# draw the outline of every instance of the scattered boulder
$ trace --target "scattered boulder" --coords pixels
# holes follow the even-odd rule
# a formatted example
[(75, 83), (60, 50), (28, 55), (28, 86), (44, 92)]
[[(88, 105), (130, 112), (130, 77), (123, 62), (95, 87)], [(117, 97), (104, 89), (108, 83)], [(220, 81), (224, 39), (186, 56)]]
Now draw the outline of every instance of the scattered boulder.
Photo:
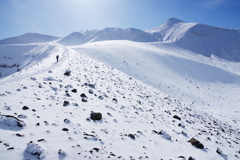
[(77, 93), (77, 89), (72, 89), (73, 94), (74, 93)]
[(98, 112), (92, 112), (90, 116), (91, 119), (95, 121), (96, 120), (101, 120), (102, 118), (102, 114)]
[(64, 74), (66, 76), (70, 76), (71, 72), (70, 70), (66, 70)]
[(82, 102), (87, 102), (88, 97), (83, 93), (79, 96), (82, 98)]
[(94, 89), (96, 85), (97, 84), (94, 84), (84, 83), (84, 85)]
[(84, 98), (88, 98), (87, 97), (83, 92), (80, 96), (80, 97)]
[(64, 128), (61, 130), (65, 131), (69, 131), (68, 128)]
[(111, 100), (115, 103), (117, 103), (119, 101), (115, 98), (114, 98)]
[(69, 101), (64, 101), (63, 106), (68, 106), (70, 104)]
[(204, 147), (204, 146), (201, 142), (194, 138), (192, 138), (187, 142), (189, 142), (194, 146), (200, 149), (203, 149)]
[(196, 159), (190, 156), (188, 159), (189, 160), (196, 160)]
[(221, 157), (222, 155), (222, 159), (223, 158), (226, 160), (228, 159), (228, 156), (224, 154), (223, 153), (221, 149), (219, 148), (217, 148), (216, 153), (218, 153)]
[(70, 97), (70, 93), (69, 95), (68, 91), (65, 91), (65, 95), (68, 97)]
[(22, 127), (26, 126), (25, 122), (13, 116), (9, 115), (2, 115), (0, 118), (0, 123), (2, 123), (8, 126), (17, 127)]
[(99, 96), (98, 99), (102, 100), (105, 99), (101, 96)]
[(181, 118), (179, 116), (175, 115), (172, 117), (181, 121)]
[(82, 97), (82, 102), (87, 102), (87, 99), (83, 98)]
[(70, 120), (66, 118), (65, 120), (64, 118), (64, 123), (69, 124), (70, 122)]
[(26, 106), (25, 106), (21, 109), (24, 110), (28, 110), (30, 108)]
[(129, 137), (134, 140), (135, 140), (135, 136), (132, 134), (128, 134), (128, 138)]
[(89, 93), (92, 94), (94, 93), (92, 89), (89, 89)]
[(17, 133), (16, 136), (19, 137), (24, 137), (24, 135), (22, 134)]
[(31, 142), (29, 143), (28, 143), (26, 148), (25, 151), (25, 152), (35, 156), (39, 159), (41, 160), (45, 158), (45, 154), (44, 156), (45, 152), (44, 149), (39, 146), (37, 146), (39, 145)]
[(67, 156), (66, 152), (61, 149), (59, 149), (58, 154), (60, 157), (65, 158)]

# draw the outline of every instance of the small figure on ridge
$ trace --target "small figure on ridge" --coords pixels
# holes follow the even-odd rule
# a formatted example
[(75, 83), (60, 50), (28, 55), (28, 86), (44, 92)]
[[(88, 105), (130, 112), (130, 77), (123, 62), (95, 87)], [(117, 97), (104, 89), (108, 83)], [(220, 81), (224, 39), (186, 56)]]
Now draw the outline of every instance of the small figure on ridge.
[(59, 55), (56, 56), (57, 61), (58, 63)]

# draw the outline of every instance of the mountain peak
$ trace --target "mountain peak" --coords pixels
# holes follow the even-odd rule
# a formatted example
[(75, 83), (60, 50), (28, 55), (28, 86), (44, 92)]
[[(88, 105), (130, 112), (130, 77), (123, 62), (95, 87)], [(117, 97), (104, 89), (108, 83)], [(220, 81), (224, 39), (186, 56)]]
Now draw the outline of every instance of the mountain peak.
[(176, 18), (170, 18), (167, 22), (167, 24), (171, 25), (184, 22), (185, 21), (180, 20)]

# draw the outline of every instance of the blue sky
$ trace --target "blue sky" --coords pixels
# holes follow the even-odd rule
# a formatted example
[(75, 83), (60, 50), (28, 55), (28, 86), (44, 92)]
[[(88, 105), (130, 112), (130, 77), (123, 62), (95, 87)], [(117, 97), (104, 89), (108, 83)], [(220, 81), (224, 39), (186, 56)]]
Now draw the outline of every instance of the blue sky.
[(136, 28), (143, 30), (151, 29), (164, 23), (170, 18), (174, 17), (187, 22), (196, 22), (223, 28), (240, 29), (240, 0), (0, 0), (0, 39), (21, 35), (25, 33), (38, 33), (56, 36), (65, 36), (73, 32), (91, 29), (97, 29), (109, 27)]

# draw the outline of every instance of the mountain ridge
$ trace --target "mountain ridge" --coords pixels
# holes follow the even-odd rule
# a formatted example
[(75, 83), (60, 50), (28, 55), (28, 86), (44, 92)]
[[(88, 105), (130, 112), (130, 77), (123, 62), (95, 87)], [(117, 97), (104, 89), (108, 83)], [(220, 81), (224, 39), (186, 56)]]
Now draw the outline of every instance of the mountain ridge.
[[(239, 159), (239, 128), (232, 126), (240, 123), (236, 106), (238, 102), (239, 81), (228, 84), (205, 82), (194, 77), (184, 76), (180, 78), (176, 76), (180, 64), (187, 64), (182, 68), (191, 75), (190, 68), (202, 70), (198, 67), (199, 63), (189, 62), (191, 57), (183, 62), (184, 57), (168, 46), (161, 46), (155, 47), (151, 44), (126, 41), (104, 41), (79, 45), (81, 50), (76, 50), (57, 44), (44, 44), (6, 45), (5, 53), (10, 52), (24, 58), (20, 61), (24, 64), (30, 60), (30, 64), (22, 68), (21, 72), (17, 72), (6, 77), (0, 77), (0, 129), (2, 134), (0, 140), (0, 159), (22, 159), (41, 160), (64, 159), (68, 160), (77, 159), (140, 159), (144, 160), (151, 159), (171, 159), (175, 160), (194, 159)], [(146, 64), (152, 69), (140, 70), (142, 75), (144, 72), (153, 73), (161, 85), (159, 90), (144, 83), (140, 76), (136, 78), (121, 71), (119, 69), (90, 57), (91, 52), (96, 53), (104, 59), (116, 65), (124, 66), (128, 69), (132, 69), (134, 75), (139, 75), (137, 69), (150, 58), (154, 61)], [(182, 99), (177, 99), (174, 93), (178, 92), (177, 87), (182, 87), (196, 93), (195, 96), (203, 95), (203, 103), (197, 104), (197, 97), (190, 97), (192, 102), (188, 103)], [(90, 116), (94, 113), (101, 113), (101, 120), (93, 120)], [(176, 82), (171, 85), (165, 85), (163, 79)], [(169, 88), (172, 94), (163, 93), (163, 88)], [(14, 62), (17, 58), (8, 56), (8, 60)], [(184, 97), (189, 96), (187, 92), (180, 92)], [(11, 48), (11, 46), (23, 48), (22, 52), (18, 52), (19, 48)], [(201, 145), (195, 145), (189, 141), (196, 141)], [(1, 68), (1, 71), (8, 69), (15, 70), (15, 68)], [(56, 54), (60, 56), (59, 62), (55, 58)], [(208, 105), (202, 111), (203, 104)], [(219, 116), (213, 116), (211, 110)], [(208, 104), (205, 99), (212, 101)], [(118, 54), (118, 58), (112, 54)], [(205, 74), (199, 74), (204, 78)], [(181, 53), (187, 52), (182, 49)]]
[(25, 34), (18, 36), (14, 37), (6, 38), (2, 40), (0, 40), (0, 45), (13, 44), (21, 44), (38, 43), (42, 43), (49, 42), (59, 39), (59, 37), (58, 37), (47, 35), (36, 33), (25, 33)]
[(105, 29), (87, 30), (79, 32), (74, 32), (63, 38), (59, 40), (58, 41), (59, 44), (66, 45), (80, 45), (86, 43), (99, 41), (110, 40), (129, 40), (139, 42), (153, 42), (158, 40), (153, 36), (150, 34), (138, 29), (132, 28), (103, 28)]
[(138, 42), (154, 42), (171, 43), (179, 47), (210, 58), (214, 56), (228, 61), (240, 62), (240, 44), (239, 46), (240, 38), (240, 29), (224, 29), (203, 24), (199, 23), (187, 23), (181, 20), (174, 18), (170, 18), (167, 22), (161, 25), (149, 30), (143, 31), (138, 29), (132, 28), (107, 28), (91, 30), (87, 30), (78, 32), (74, 32), (64, 37), (60, 38), (56, 37), (37, 34), (25, 34), (21, 36), (9, 38), (0, 41), (0, 45), (7, 44), (16, 44), (41, 43), (53, 41), (56, 43), (67, 46), (78, 45), (100, 41), (119, 40), (128, 40)]

